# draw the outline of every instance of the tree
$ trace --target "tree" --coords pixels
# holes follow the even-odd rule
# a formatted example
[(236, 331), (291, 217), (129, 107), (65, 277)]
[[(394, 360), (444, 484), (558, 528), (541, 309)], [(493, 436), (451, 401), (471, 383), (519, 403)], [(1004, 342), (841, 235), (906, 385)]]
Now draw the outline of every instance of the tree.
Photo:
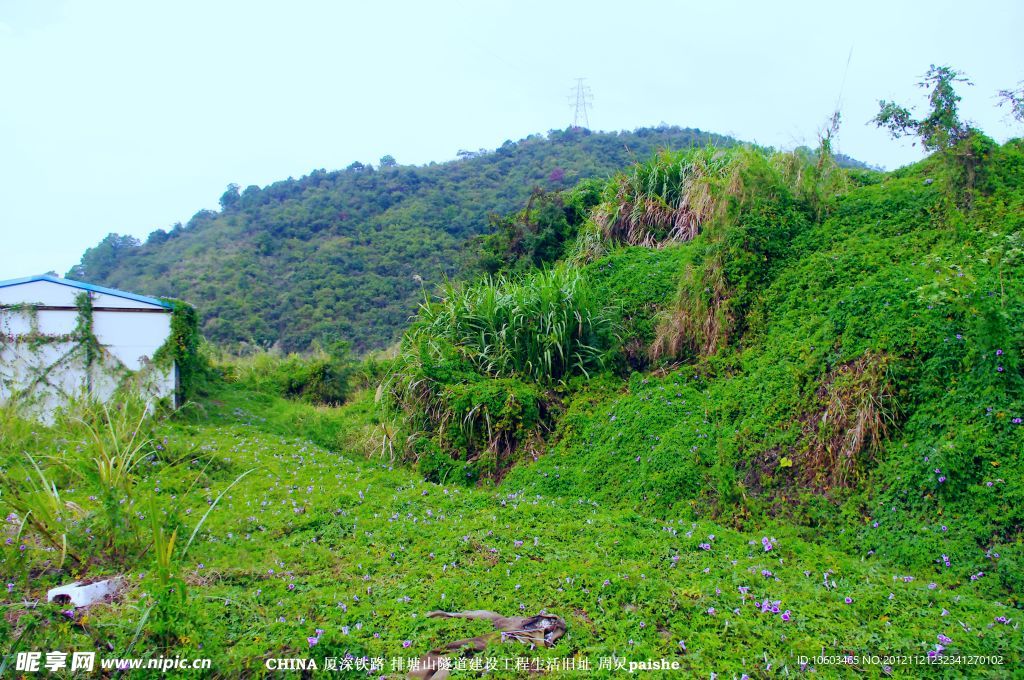
[(974, 129), (959, 119), (958, 104), (961, 98), (955, 92), (954, 83), (972, 84), (962, 73), (948, 66), (931, 65), (928, 71), (918, 83), (918, 87), (930, 89), (929, 100), (930, 110), (927, 116), (919, 120), (914, 118), (910, 110), (893, 102), (881, 100), (879, 113), (870, 121), (878, 127), (887, 129), (895, 139), (910, 135), (919, 137), (924, 148), (929, 151), (936, 151), (952, 147), (970, 136)]
[(1003, 90), (999, 91), (998, 96), (1000, 100), (999, 106), (1009, 105), (1011, 116), (1020, 122), (1024, 123), (1024, 80), (1018, 86), (1018, 90)]
[(156, 229), (148, 235), (146, 242), (147, 245), (155, 245), (166, 242), (170, 236), (164, 229)]
[(396, 167), (398, 164), (396, 160), (392, 155), (389, 154), (384, 156), (380, 159), (380, 168), (389, 168)]
[(133, 236), (110, 233), (95, 247), (87, 249), (83, 255), (79, 264), (75, 265), (69, 272), (68, 277), (91, 281), (96, 281), (104, 279), (115, 269), (126, 254), (138, 248), (141, 244), (139, 240)]
[(240, 188), (238, 184), (233, 183), (228, 185), (227, 189), (222, 195), (219, 200), (222, 211), (226, 211), (234, 207), (239, 201), (240, 197), (239, 190)]

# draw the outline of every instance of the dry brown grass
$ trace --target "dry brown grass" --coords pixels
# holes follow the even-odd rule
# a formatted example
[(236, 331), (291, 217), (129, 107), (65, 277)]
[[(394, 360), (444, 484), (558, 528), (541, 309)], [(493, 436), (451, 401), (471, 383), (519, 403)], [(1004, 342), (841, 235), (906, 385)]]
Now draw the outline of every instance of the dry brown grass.
[(888, 356), (869, 352), (855, 360), (836, 367), (826, 375), (816, 393), (818, 408), (802, 417), (806, 447), (797, 457), (799, 474), (803, 483), (819, 491), (851, 486), (870, 464), (895, 424), (899, 410), (889, 375), (890, 361)]
[(702, 226), (717, 215), (723, 207), (723, 199), (727, 198), (744, 153), (733, 150), (703, 149), (680, 154), (663, 152), (653, 163), (637, 165), (631, 173), (618, 176), (614, 185), (614, 196), (594, 211), (593, 218), (604, 239), (611, 243), (655, 247), (692, 240), (700, 233)]
[(649, 350), (649, 355), (652, 360), (682, 356), (687, 353), (699, 356), (709, 356), (728, 343), (735, 322), (728, 308), (729, 294), (721, 261), (712, 257), (700, 265), (688, 265), (681, 279), (678, 296), (675, 305), (663, 315), (659, 322), (654, 340)]

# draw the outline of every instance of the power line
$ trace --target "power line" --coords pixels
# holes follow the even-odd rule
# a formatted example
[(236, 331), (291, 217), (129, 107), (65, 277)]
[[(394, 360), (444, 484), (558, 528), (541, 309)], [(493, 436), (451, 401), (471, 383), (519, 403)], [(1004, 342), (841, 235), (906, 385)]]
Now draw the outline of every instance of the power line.
[(569, 101), (570, 106), (574, 108), (574, 113), (572, 126), (575, 130), (581, 127), (589, 129), (588, 108), (592, 106), (593, 96), (589, 87), (584, 84), (585, 78), (576, 78), (576, 86), (574, 90), (570, 90)]

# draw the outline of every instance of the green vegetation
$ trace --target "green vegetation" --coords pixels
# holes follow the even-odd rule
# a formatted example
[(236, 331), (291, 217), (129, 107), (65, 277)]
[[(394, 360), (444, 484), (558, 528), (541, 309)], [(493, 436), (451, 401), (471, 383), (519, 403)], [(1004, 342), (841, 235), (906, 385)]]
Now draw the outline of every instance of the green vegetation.
[(612, 322), (601, 307), (581, 271), (561, 266), (534, 272), (520, 279), (501, 276), (462, 286), (448, 285), (438, 301), (426, 299), (379, 391), (379, 400), (387, 407), (397, 407), (407, 419), (408, 440), (413, 443), (406, 455), (418, 461), (427, 478), (439, 478), (456, 471), (463, 480), (499, 476), (515, 462), (514, 451), (539, 445), (543, 431), (549, 427), (554, 390), (574, 376), (588, 376), (606, 366), (616, 342)]
[(501, 217), (491, 216), (493, 233), (475, 239), (473, 243), (479, 252), (475, 269), (485, 274), (504, 272), (521, 273), (548, 265), (565, 257), (567, 248), (575, 241), (580, 227), (600, 200), (605, 183), (602, 179), (583, 180), (573, 189), (562, 192), (534, 190), (523, 210)]
[[(683, 676), (835, 675), (834, 667), (799, 661), (817, 655), (998, 655), (1004, 666), (853, 664), (866, 677), (1014, 675), (1024, 660), (1019, 620), (1024, 603), (1024, 192), (1024, 142), (997, 144), (975, 129), (956, 136), (955, 71), (936, 72), (947, 134), (929, 159), (891, 173), (840, 167), (829, 150), (835, 123), (817, 151), (703, 147), (661, 152), (606, 181), (586, 180), (572, 190), (534, 192), (525, 208), (493, 221), (495, 232), (475, 242), (474, 278), (427, 289), (415, 319), (392, 353), (353, 363), (342, 349), (296, 356), (269, 351), (234, 360), (213, 354), (205, 393), (180, 413), (136, 421), (131, 403), (110, 411), (82, 404), (47, 429), (2, 411), (1, 474), (9, 543), (0, 554), (0, 573), (10, 582), (0, 632), (7, 649), (108, 647), (120, 654), (211, 656), (218, 675), (263, 674), (266, 657), (384, 659), (384, 666), (351, 675), (402, 675), (391, 663), (488, 630), (489, 624), (425, 618), (430, 610), (488, 609), (509, 614), (546, 612), (565, 618), (569, 631), (552, 649), (526, 650), (513, 641), (497, 642), (485, 657), (589, 658), (597, 678), (621, 675), (598, 667), (601, 657), (678, 660)], [(31, 604), (46, 588), (76, 576), (123, 572), (131, 577), (118, 602), (84, 612)], [(227, 193), (225, 216), (246, 200)], [(523, 677), (522, 671), (498, 669), (494, 677)]]
[[(493, 151), (461, 152), (457, 161), (410, 167), (390, 161), (376, 167), (355, 163), (340, 171), (315, 170), (305, 177), (278, 182), (264, 188), (231, 186), (221, 198), (221, 212), (201, 210), (187, 224), (153, 232), (145, 242), (113, 233), (83, 255), (82, 261), (68, 273), (71, 278), (149, 294), (179, 297), (197, 305), (205, 338), (236, 351), (276, 346), (284, 352), (307, 351), (318, 341), (323, 347), (344, 340), (359, 354), (395, 343), (415, 312), (424, 283), (428, 288), (462, 272), (460, 261), (476, 260), (475, 248), (466, 253), (467, 240), (493, 231), (488, 219), (520, 209), (535, 192), (560, 192), (589, 177), (603, 178), (662, 148), (734, 143), (728, 138), (698, 130), (669, 127), (604, 134), (580, 129), (558, 130), (505, 144)], [(572, 233), (560, 233), (552, 239), (542, 233), (534, 263), (558, 257), (557, 246), (546, 241), (571, 239)]]
[(880, 111), (873, 120), (877, 126), (888, 129), (896, 139), (909, 134), (918, 136), (925, 149), (932, 151), (947, 149), (964, 141), (973, 130), (959, 119), (958, 104), (961, 98), (955, 91), (955, 83), (971, 83), (958, 71), (947, 66), (932, 65), (919, 83), (920, 87), (930, 89), (929, 99), (930, 111), (923, 119), (914, 119), (909, 110), (893, 102), (880, 101)]
[[(503, 613), (548, 611), (567, 619), (568, 633), (555, 648), (529, 650), (511, 642), (493, 644), (487, 656), (561, 658), (585, 655), (596, 668), (600, 657), (667, 658), (679, 661), (685, 674), (732, 673), (800, 672), (797, 655), (856, 652), (926, 654), (944, 639), (947, 653), (1002, 655), (1009, 665), (1021, 659), (1016, 609), (996, 602), (985, 579), (961, 584), (948, 574), (922, 574), (876, 559), (864, 560), (805, 538), (786, 523), (768, 521), (758, 530), (739, 531), (679, 513), (655, 516), (570, 495), (562, 497), (525, 494), (507, 483), (495, 490), (426, 483), (415, 472), (324, 450), (304, 439), (308, 433), (260, 416), (288, 412), (312, 417), (317, 408), (255, 393), (236, 383), (215, 388), (200, 417), (197, 412), (147, 424), (148, 454), (132, 471), (130, 528), (151, 549), (125, 563), (128, 585), (115, 604), (74, 611), (57, 604), (25, 604), (73, 574), (108, 576), (119, 570), (100, 550), (105, 512), (91, 480), (67, 475), (60, 488), (82, 510), (74, 529), (88, 568), (57, 570), (57, 551), (11, 523), (6, 525), (15, 542), (1, 547), (0, 566), (11, 587), (5, 594), (1, 653), (29, 649), (102, 649), (101, 655), (155, 657), (165, 653), (212, 658), (217, 675), (264, 674), (264, 658), (313, 657), (322, 669), (325, 657), (385, 658), (384, 674), (395, 678), (391, 658), (418, 656), (427, 650), (486, 630), (485, 624), (447, 622), (424, 618), (426, 610), (489, 608)], [(25, 447), (54, 453), (51, 469), (73, 475), (56, 461), (63, 456), (87, 456), (88, 436), (66, 424), (52, 429), (7, 422), (3, 457), (6, 477), (19, 481), (27, 471), (15, 452)], [(895, 666), (895, 676), (917, 677), (921, 667)], [(352, 424), (363, 418), (347, 406), (340, 416)], [(864, 666), (867, 675), (881, 675), (881, 667)], [(594, 671), (595, 677), (615, 677), (615, 672)], [(495, 677), (521, 677), (514, 670)]]
[[(1014, 556), (1020, 548), (1020, 452), (1024, 447), (1024, 382), (1018, 361), (1022, 325), (1021, 144), (1012, 142), (992, 152), (988, 167), (990, 193), (977, 190), (972, 209), (966, 213), (949, 200), (950, 167), (939, 157), (890, 175), (863, 175), (850, 178), (860, 185), (835, 198), (818, 224), (798, 210), (774, 224), (788, 254), (749, 259), (741, 275), (776, 261), (739, 306), (746, 320), (740, 334), (732, 333), (702, 355), (693, 347), (679, 355), (687, 362), (574, 400), (561, 423), (554, 451), (531, 466), (516, 469), (505, 482), (529, 493), (572, 494), (664, 514), (690, 508), (699, 515), (726, 518), (737, 526), (756, 526), (764, 516), (784, 516), (819, 538), (862, 554), (864, 550), (916, 568), (957, 573), (961, 580), (983, 571), (988, 577), (1007, 572), (991, 555)], [(716, 290), (704, 271), (688, 274), (718, 236), (711, 228), (691, 243), (631, 258), (629, 281), (656, 280), (659, 271), (682, 272), (680, 290)], [(677, 302), (646, 314), (646, 322), (678, 318)], [(755, 243), (741, 219), (729, 221), (725, 229), (743, 232), (744, 251)], [(591, 268), (615, 267), (631, 248), (593, 262)]]
[(237, 382), (258, 393), (266, 393), (314, 404), (338, 406), (345, 402), (350, 392), (350, 384), (356, 367), (348, 354), (347, 345), (335, 345), (331, 352), (320, 349), (308, 355), (290, 354), (285, 356), (272, 352), (259, 352), (240, 358), (222, 357), (222, 376), (228, 382)]

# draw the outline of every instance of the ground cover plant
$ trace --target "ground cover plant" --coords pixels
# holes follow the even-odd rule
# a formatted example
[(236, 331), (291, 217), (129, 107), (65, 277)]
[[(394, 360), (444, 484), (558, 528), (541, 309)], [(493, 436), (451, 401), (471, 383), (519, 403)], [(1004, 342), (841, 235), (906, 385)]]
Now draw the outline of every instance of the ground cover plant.
[[(76, 612), (57, 605), (33, 604), (41, 590), (66, 578), (56, 567), (59, 551), (23, 533), (2, 549), (7, 582), (4, 625), (8, 649), (114, 649), (121, 656), (173, 653), (214, 658), (217, 674), (262, 674), (264, 658), (289, 657), (386, 658), (384, 670), (351, 675), (398, 676), (391, 659), (412, 657), (457, 638), (486, 632), (481, 622), (456, 624), (423, 617), (428, 610), (491, 609), (505, 613), (548, 611), (566, 619), (570, 630), (555, 649), (526, 650), (498, 643), (488, 654), (556, 659), (578, 655), (593, 658), (597, 678), (617, 675), (596, 669), (599, 657), (678, 659), (686, 673), (762, 675), (804, 671), (797, 657), (821, 653), (930, 653), (940, 646), (955, 653), (1004, 655), (1008, 661), (1019, 658), (1021, 644), (1014, 607), (995, 602), (982, 581), (959, 584), (947, 578), (855, 556), (806, 540), (783, 522), (745, 533), (685, 513), (649, 514), (581, 498), (526, 494), (509, 487), (469, 488), (425, 482), (415, 471), (331, 452), (307, 441), (275, 434), (241, 406), (249, 397), (233, 385), (215, 394), (204, 423), (162, 422), (152, 432), (162, 450), (150, 454), (136, 475), (148, 505), (138, 526), (160, 526), (145, 532), (157, 552), (126, 566), (130, 584), (117, 603)], [(104, 512), (82, 480), (63, 497), (79, 505), (86, 518)], [(41, 449), (62, 445), (60, 434), (34, 427), (18, 443)], [(865, 674), (880, 675), (883, 667), (865, 665)], [(199, 527), (187, 553), (181, 548)], [(513, 669), (495, 677), (520, 677)], [(893, 674), (911, 674), (895, 665)]]

